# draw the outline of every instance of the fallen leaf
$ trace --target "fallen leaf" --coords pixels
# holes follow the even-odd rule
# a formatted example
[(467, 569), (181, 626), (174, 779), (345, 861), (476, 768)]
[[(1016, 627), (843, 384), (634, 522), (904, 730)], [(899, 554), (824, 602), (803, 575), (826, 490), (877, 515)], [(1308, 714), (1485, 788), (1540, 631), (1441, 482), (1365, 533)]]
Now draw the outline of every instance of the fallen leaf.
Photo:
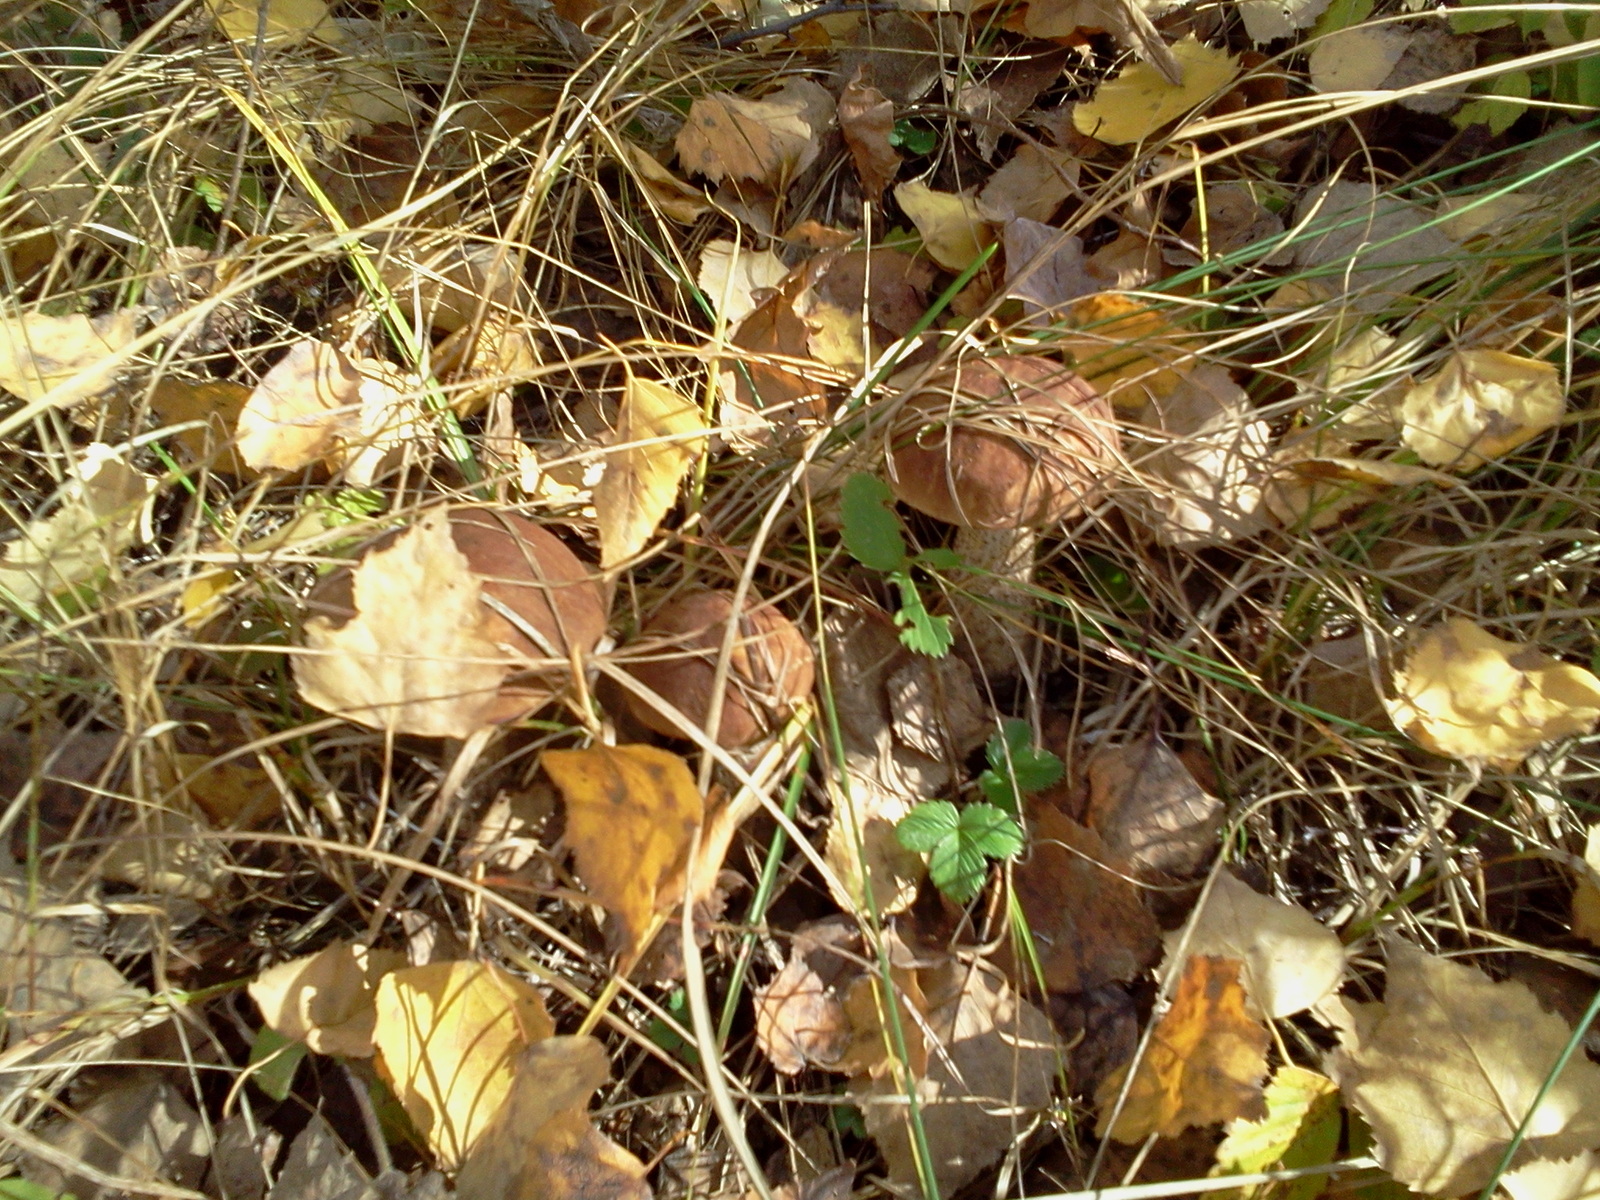
[(760, 305), (755, 294), (779, 286), (789, 273), (789, 269), (771, 249), (758, 251), (727, 239), (714, 239), (703, 248), (696, 282), (715, 312), (732, 328)]
[(1596, 946), (1600, 946), (1600, 888), (1593, 879), (1600, 876), (1600, 822), (1590, 826), (1587, 832), (1583, 860), (1595, 875), (1580, 874), (1574, 889), (1571, 904), (1571, 926), (1573, 934)]
[[(1017, 900), (1026, 919), (1045, 984), (1050, 991), (1082, 992), (1113, 981), (1130, 980), (1156, 957), (1160, 934), (1126, 863), (1106, 847), (1099, 836), (1048, 805), (1039, 804), (1031, 815), (1030, 853), (1011, 869)], [(1019, 981), (1032, 981), (1028, 955), (1012, 968)]]
[(1488, 349), (1456, 350), (1437, 373), (1411, 387), (1399, 404), (1403, 443), (1417, 451), (1423, 462), (1465, 470), (1482, 466), (1559, 423), (1567, 405), (1560, 369), (1552, 363)]
[(323, 0), (248, 0), (208, 0), (218, 25), (231, 39), (248, 45), (256, 42), (259, 35), (264, 35), (265, 40), (280, 45), (294, 45), (317, 33), (321, 35), (332, 35), (335, 28), (329, 18), (329, 10)]
[[(1039, 1111), (1049, 1104), (1053, 1082), (1061, 1061), (1054, 1032), (1044, 1014), (976, 964), (949, 963), (916, 972), (923, 1005), (923, 1036), (930, 1040), (925, 1069), (915, 1072), (914, 1089), (940, 1195), (953, 1195), (1015, 1145)], [(904, 1091), (896, 1084), (895, 1073), (883, 1066), (872, 1076), (856, 1076), (847, 1094), (863, 1110), (866, 1126), (885, 1157), (890, 1180), (915, 1193), (917, 1178)]]
[(211, 832), (197, 810), (184, 806), (171, 808), (154, 807), (142, 808), (119, 832), (98, 862), (99, 875), (106, 881), (127, 884), (140, 891), (204, 902), (223, 895), (236, 878), (221, 845), (207, 835)]
[(1387, 488), (1416, 486), (1429, 483), (1449, 487), (1457, 485), (1457, 478), (1431, 469), (1388, 459), (1354, 457), (1349, 440), (1320, 430), (1310, 430), (1301, 436), (1285, 439), (1273, 453), (1275, 465), (1264, 492), (1265, 507), (1277, 521), (1289, 528), (1321, 529), (1335, 525), (1351, 513), (1379, 499)]
[(845, 88), (839, 100), (838, 119), (840, 130), (851, 153), (865, 198), (874, 202), (881, 200), (883, 192), (899, 171), (902, 161), (889, 140), (895, 124), (894, 103), (876, 88), (862, 82), (860, 70)]
[(378, 1017), (375, 999), (378, 984), (386, 974), (407, 964), (405, 954), (340, 940), (309, 956), (292, 959), (262, 971), (248, 986), (248, 993), (260, 1009), (265, 1025), (288, 1040), (305, 1043), (316, 1053), (349, 1057), (371, 1057), (375, 1052), (374, 1033)]
[(165, 377), (156, 384), (150, 395), (150, 408), (163, 425), (181, 425), (199, 422), (201, 427), (182, 429), (172, 437), (188, 462), (209, 464), (213, 470), (244, 478), (252, 475), (233, 443), (233, 435), (240, 415), (251, 393), (245, 385), (223, 380), (195, 380)]
[(1400, 94), (1395, 98), (1400, 107), (1415, 112), (1439, 115), (1447, 113), (1461, 104), (1466, 94), (1464, 86), (1451, 89), (1432, 88), (1425, 86), (1470, 70), (1476, 66), (1479, 38), (1454, 35), (1446, 28), (1423, 25), (1409, 30), (1406, 44), (1400, 57), (1381, 85)]
[(770, 982), (754, 991), (755, 1039), (780, 1073), (794, 1075), (811, 1066), (829, 1069), (840, 1063), (856, 1035), (844, 1005), (843, 994), (849, 982), (863, 971), (859, 932), (852, 921), (838, 918), (814, 923), (797, 930), (785, 966)]
[(215, 829), (240, 829), (260, 827), (282, 810), (282, 796), (269, 775), (260, 767), (241, 761), (224, 761), (209, 755), (195, 754), (176, 754), (173, 758), (174, 773), (181, 778), (185, 794), (204, 814)]
[(397, 245), (389, 248), (379, 272), (405, 312), (422, 328), (454, 333), (486, 318), (501, 317), (527, 291), (518, 276), (519, 259), (515, 250), (495, 243), (474, 243), (452, 236), (441, 245)]
[(1078, 174), (1078, 158), (1064, 151), (1044, 149), (1032, 143), (1023, 143), (1009, 160), (993, 173), (978, 193), (977, 206), (980, 213), (995, 224), (1003, 225), (1020, 218), (1043, 222), (1049, 220), (1076, 189)]
[(920, 13), (891, 10), (885, 13), (863, 14), (840, 46), (836, 79), (840, 89), (858, 76), (864, 86), (876, 88), (897, 105), (910, 105), (923, 97), (942, 79), (946, 48), (933, 21)]
[(1033, 315), (1058, 313), (1073, 301), (1103, 290), (1104, 283), (1088, 271), (1081, 238), (1040, 222), (1019, 217), (1005, 223), (1002, 235), (1006, 266), (1005, 295), (1022, 301), (1025, 312)]
[(1187, 929), (1166, 934), (1168, 959), (1184, 945), (1186, 954), (1239, 960), (1239, 979), (1255, 1011), (1270, 1019), (1281, 1019), (1306, 1010), (1336, 990), (1343, 978), (1347, 956), (1337, 935), (1303, 909), (1257, 892), (1226, 870), (1218, 872), (1204, 904), (1194, 914)]
[(25, 401), (36, 401), (85, 371), (83, 379), (53, 396), (55, 406), (65, 408), (100, 393), (112, 384), (117, 367), (95, 367), (133, 341), (139, 317), (134, 309), (121, 309), (93, 318), (80, 314), (57, 316), (34, 312), (0, 316), (0, 387)]
[(533, 1043), (515, 1057), (512, 1085), (502, 1107), (468, 1153), (456, 1182), (456, 1194), (474, 1200), (651, 1200), (644, 1163), (596, 1130), (587, 1113), (590, 1096), (610, 1078), (604, 1047), (592, 1037), (551, 1037)]
[(1245, 992), (1239, 980), (1241, 964), (1235, 959), (1190, 956), (1175, 989), (1171, 1005), (1157, 1025), (1134, 1074), (1124, 1105), (1107, 1131), (1128, 1073), (1126, 1066), (1103, 1080), (1096, 1092), (1100, 1134), (1127, 1144), (1138, 1143), (1153, 1133), (1170, 1138), (1189, 1128), (1242, 1119), (1259, 1120), (1267, 1114), (1261, 1088), (1267, 1072), (1265, 1053), (1270, 1040), (1267, 1029), (1247, 1012)]
[(1308, 69), (1312, 87), (1321, 93), (1375, 90), (1383, 84), (1404, 51), (1408, 40), (1407, 32), (1391, 25), (1365, 25), (1336, 31), (1320, 39), (1312, 46), (1308, 58)]
[(1180, 758), (1159, 738), (1151, 737), (1095, 750), (1086, 767), (1089, 783), (1089, 800), (1084, 822), (1099, 834), (1111, 854), (1126, 861), (1133, 874), (1143, 880), (1157, 874), (1185, 879), (1200, 870), (1215, 852), (1225, 812), (1223, 801), (1203, 790)]
[(1573, 1034), (1566, 1021), (1542, 1008), (1525, 985), (1512, 981), (1495, 982), (1476, 968), (1430, 955), (1398, 941), (1388, 947), (1387, 985), (1383, 1002), (1349, 1005), (1349, 1019), (1340, 1030), (1340, 1047), (1328, 1058), (1329, 1073), (1372, 1129), (1378, 1163), (1398, 1182), (1430, 1194), (1457, 1196), (1482, 1190), (1494, 1176), (1512, 1137), (1527, 1119), (1526, 1136), (1512, 1166), (1540, 1158), (1563, 1158), (1600, 1144), (1600, 1068), (1579, 1053), (1552, 1082), (1548, 1077)]
[(460, 961), (397, 969), (383, 976), (376, 987), (377, 1018), (373, 1034), (379, 1068), (417, 1130), (446, 1169), (458, 1167), (500, 1111), (512, 1089), (519, 1057), (528, 1046), (553, 1035), (554, 1027), (539, 993), (526, 983), (489, 963)]
[(703, 451), (708, 430), (700, 408), (663, 383), (636, 376), (629, 371), (619, 412), (615, 436), (593, 498), (600, 534), (602, 567), (611, 568), (637, 554), (653, 535), (658, 524), (676, 502), (679, 483)]
[(1205, 45), (1190, 35), (1170, 48), (1181, 69), (1182, 84), (1173, 84), (1152, 64), (1137, 62), (1101, 85), (1091, 99), (1075, 106), (1072, 123), (1080, 133), (1110, 145), (1126, 145), (1143, 141), (1169, 123), (1221, 93), (1240, 71), (1237, 59), (1222, 50)]
[(1335, 289), (1343, 303), (1356, 313), (1376, 313), (1422, 284), (1448, 272), (1458, 256), (1457, 246), (1438, 228), (1431, 211), (1371, 184), (1333, 179), (1309, 190), (1294, 207), (1294, 266), (1313, 269), (1309, 282)]
[(1412, 648), (1394, 682), (1395, 697), (1385, 701), (1395, 726), (1423, 747), (1438, 754), (1512, 770), (1536, 747), (1559, 738), (1591, 732), (1600, 713), (1600, 681), (1589, 670), (1551, 658), (1530, 645), (1498, 639), (1466, 618), (1456, 617), (1423, 635)]
[[(355, 616), (339, 625), (320, 615), (305, 622), (306, 652), (295, 658), (294, 675), (301, 697), (314, 706), (368, 726), (425, 736), (465, 737), (489, 722), (497, 693), (512, 663), (488, 635), (488, 609), (481, 604), (482, 583), (453, 539), (449, 517), (441, 509), (430, 512), (386, 547), (369, 552), (355, 568), (352, 580)], [(426, 595), (426, 604), (410, 600)]]
[[(1215, 1175), (1246, 1174), (1320, 1166), (1331, 1163), (1338, 1152), (1343, 1122), (1337, 1085), (1323, 1075), (1292, 1065), (1280, 1066), (1264, 1091), (1266, 1115), (1258, 1120), (1238, 1120), (1229, 1126), (1225, 1140), (1217, 1147)], [(1220, 1200), (1315, 1200), (1327, 1186), (1327, 1176), (1315, 1175), (1277, 1184), (1260, 1184), (1217, 1194)]]
[(109, 445), (93, 443), (85, 447), (62, 488), (54, 512), (31, 520), (18, 536), (4, 544), (0, 560), (0, 597), (31, 610), (40, 607), (48, 598), (98, 579), (122, 552), (144, 540), (145, 513), (157, 490), (156, 481), (127, 465)]
[(1569, 1159), (1532, 1161), (1500, 1178), (1500, 1186), (1512, 1200), (1600, 1200), (1600, 1157), (1592, 1151), (1584, 1151)]
[(755, 181), (781, 190), (815, 162), (820, 152), (820, 134), (833, 119), (835, 105), (831, 94), (810, 79), (792, 79), (777, 91), (759, 101), (731, 93), (714, 93), (698, 97), (691, 105), (685, 124), (677, 135), (676, 147), (682, 169), (692, 174), (702, 174), (716, 183), (726, 179)]
[(1240, 0), (1239, 12), (1250, 38), (1258, 45), (1294, 36), (1297, 31), (1310, 28), (1329, 5), (1330, 0)]
[[(1280, 237), (1285, 231), (1281, 217), (1264, 206), (1248, 184), (1207, 185), (1204, 191), (1204, 225), (1201, 220), (1201, 210), (1198, 204), (1179, 234), (1185, 241), (1202, 250), (1209, 259), (1220, 258)], [(1259, 253), (1250, 260), (1268, 266), (1285, 265), (1293, 259), (1293, 247), (1287, 244), (1281, 244), (1268, 253)], [(1200, 260), (1172, 255), (1168, 261), (1197, 265)]]
[(926, 251), (933, 260), (949, 270), (959, 272), (971, 266), (987, 246), (994, 241), (993, 229), (980, 211), (975, 196), (936, 191), (920, 180), (898, 184), (894, 190), (895, 200), (921, 236)]
[[(1186, 371), (1195, 360), (1190, 338), (1142, 298), (1102, 289), (1072, 302), (1068, 310), (1068, 328), (1060, 334), (1056, 345), (1073, 359), (1077, 372), (1123, 413), (1141, 414), (1153, 399), (1168, 396), (1181, 385)], [(1086, 261), (1085, 268), (1092, 278), (1096, 272)]]
[(594, 901), (614, 914), (620, 925), (620, 951), (625, 959), (639, 951), (653, 915), (683, 899), (681, 895), (665, 895), (661, 889), (687, 856), (704, 816), (704, 803), (686, 762), (676, 754), (649, 745), (594, 746), (583, 750), (546, 750), (540, 761), (561, 792), (567, 807), (566, 837), (575, 854), (580, 878)]

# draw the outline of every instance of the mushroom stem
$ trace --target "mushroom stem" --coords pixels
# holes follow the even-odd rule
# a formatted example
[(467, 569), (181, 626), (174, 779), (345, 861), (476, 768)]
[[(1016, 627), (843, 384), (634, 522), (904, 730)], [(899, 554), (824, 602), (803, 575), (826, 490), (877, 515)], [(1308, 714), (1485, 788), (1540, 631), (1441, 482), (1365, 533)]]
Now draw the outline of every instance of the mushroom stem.
[(1030, 528), (991, 530), (957, 526), (953, 547), (968, 567), (957, 581), (962, 589), (950, 596), (951, 612), (960, 635), (958, 645), (963, 657), (986, 678), (994, 679), (1015, 674), (1025, 666), (1033, 631), (1032, 606), (1024, 591), (1032, 581), (1038, 533)]

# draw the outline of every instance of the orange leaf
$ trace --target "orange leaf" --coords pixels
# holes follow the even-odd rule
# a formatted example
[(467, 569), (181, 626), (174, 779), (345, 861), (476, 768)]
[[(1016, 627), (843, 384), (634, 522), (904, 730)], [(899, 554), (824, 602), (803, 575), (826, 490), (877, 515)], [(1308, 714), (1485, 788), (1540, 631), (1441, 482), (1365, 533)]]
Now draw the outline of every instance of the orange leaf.
[[(1270, 1040), (1265, 1026), (1246, 1012), (1246, 996), (1240, 980), (1241, 964), (1235, 959), (1194, 956), (1188, 961), (1170, 1007), (1155, 1030), (1145, 1055), (1139, 1062), (1125, 1102), (1108, 1135), (1122, 1143), (1137, 1144), (1153, 1132), (1171, 1138), (1187, 1128), (1240, 1119), (1259, 1120), (1267, 1115), (1262, 1086), (1267, 1070), (1265, 1053)], [(1103, 1137), (1128, 1073), (1126, 1066), (1105, 1079), (1095, 1094)]]

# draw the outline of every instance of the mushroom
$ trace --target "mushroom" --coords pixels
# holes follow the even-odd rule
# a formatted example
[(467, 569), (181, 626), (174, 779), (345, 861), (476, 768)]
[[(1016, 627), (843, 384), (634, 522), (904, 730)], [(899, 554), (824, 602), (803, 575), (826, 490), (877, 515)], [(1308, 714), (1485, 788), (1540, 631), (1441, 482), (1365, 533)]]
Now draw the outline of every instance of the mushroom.
[(1118, 460), (1118, 438), (1110, 404), (1092, 386), (1057, 361), (1043, 356), (1016, 355), (967, 359), (935, 375), (912, 393), (889, 431), (890, 486), (901, 502), (958, 528), (954, 547), (975, 570), (966, 577), (966, 595), (952, 597), (952, 608), (964, 630), (971, 659), (987, 673), (1001, 675), (1014, 672), (1020, 659), (1013, 640), (1019, 621), (998, 618), (992, 609), (1006, 601), (1008, 592), (1031, 582), (1038, 531), (1069, 519), (1103, 494), (1106, 478)]
[[(678, 716), (662, 711), (642, 695), (630, 690), (626, 701), (636, 719), (654, 732), (682, 739), (687, 727), (705, 728), (712, 717), (714, 689), (729, 620), (734, 611), (734, 594), (723, 589), (688, 592), (666, 603), (642, 626), (641, 638), (660, 645), (660, 655), (631, 661), (625, 668), (638, 683), (677, 710)], [(813, 651), (797, 628), (776, 608), (748, 595), (727, 665), (715, 740), (725, 749), (749, 745), (780, 724), (810, 692), (814, 678)]]

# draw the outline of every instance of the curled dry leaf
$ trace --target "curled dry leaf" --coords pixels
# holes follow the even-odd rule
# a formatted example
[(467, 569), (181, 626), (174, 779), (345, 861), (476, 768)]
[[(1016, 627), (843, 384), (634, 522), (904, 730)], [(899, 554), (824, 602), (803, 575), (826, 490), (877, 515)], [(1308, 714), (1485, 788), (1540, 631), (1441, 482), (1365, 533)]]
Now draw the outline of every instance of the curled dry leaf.
[(58, 506), (50, 515), (30, 521), (17, 537), (4, 544), (0, 560), (0, 597), (35, 609), (48, 598), (101, 577), (120, 553), (143, 540), (145, 514), (157, 488), (156, 481), (127, 465), (109, 445), (93, 443), (86, 447), (61, 491)]
[(1259, 1120), (1267, 1114), (1261, 1087), (1267, 1073), (1265, 1054), (1270, 1039), (1266, 1026), (1248, 1013), (1238, 960), (1194, 955), (1188, 960), (1173, 995), (1172, 1004), (1160, 1020), (1137, 1067), (1120, 1113), (1111, 1121), (1128, 1074), (1126, 1066), (1103, 1080), (1096, 1092), (1100, 1134), (1131, 1145), (1154, 1133), (1170, 1138), (1189, 1128), (1242, 1119)]
[(1135, 876), (1142, 879), (1161, 875), (1184, 878), (1197, 873), (1214, 854), (1225, 811), (1223, 802), (1203, 789), (1183, 761), (1160, 739), (1153, 736), (1097, 750), (1088, 761), (1089, 797), (1085, 823), (1097, 832), (1111, 854), (1126, 861)]
[(382, 977), (377, 986), (377, 1018), (372, 1038), (379, 1054), (378, 1066), (419, 1133), (446, 1169), (459, 1165), (501, 1109), (512, 1088), (518, 1058), (529, 1045), (553, 1035), (554, 1027), (537, 990), (492, 964), (462, 961), (398, 969)]
[(876, 88), (863, 82), (862, 73), (859, 69), (841, 95), (838, 107), (838, 120), (841, 132), (850, 150), (866, 200), (877, 202), (899, 171), (901, 160), (889, 140), (895, 124), (894, 103)]
[(1303, 909), (1256, 892), (1225, 869), (1217, 874), (1204, 904), (1193, 914), (1188, 931), (1174, 931), (1165, 936), (1169, 958), (1185, 943), (1188, 956), (1210, 956), (1239, 960), (1241, 981), (1254, 1010), (1270, 1019), (1284, 1018), (1306, 1010), (1336, 990), (1344, 976), (1345, 949), (1337, 936)]
[(627, 560), (644, 547), (676, 500), (679, 483), (706, 446), (707, 427), (700, 408), (666, 385), (628, 372), (613, 444), (593, 497), (599, 529), (602, 566), (609, 568)]
[(981, 211), (974, 195), (936, 191), (918, 180), (897, 185), (894, 190), (895, 200), (921, 236), (927, 255), (948, 270), (959, 272), (969, 268), (994, 240), (993, 228)]
[(370, 727), (427, 736), (465, 737), (482, 726), (514, 720), (546, 704), (567, 685), (571, 654), (590, 652), (605, 633), (606, 601), (584, 566), (554, 535), (513, 513), (437, 506), (407, 530), (375, 540), (354, 569), (343, 568), (323, 579), (307, 599), (314, 614), (305, 624), (306, 651), (295, 659), (295, 678), (302, 697), (315, 706)]
[(549, 750), (542, 755), (541, 764), (560, 790), (567, 807), (566, 837), (575, 852), (579, 875), (595, 902), (615, 915), (620, 933), (618, 949), (626, 960), (640, 951), (653, 916), (683, 899), (682, 894), (664, 895), (663, 885), (680, 873), (704, 816), (704, 802), (686, 762), (676, 754), (649, 745), (595, 746), (580, 750)]
[(1239, 73), (1238, 61), (1225, 51), (1205, 45), (1190, 35), (1170, 48), (1181, 69), (1181, 83), (1174, 83), (1151, 63), (1136, 63), (1101, 85), (1089, 101), (1077, 104), (1073, 112), (1073, 124), (1080, 133), (1111, 145), (1125, 145), (1143, 141), (1174, 120), (1219, 94)]
[[(1017, 899), (1032, 933), (1045, 984), (1050, 991), (1083, 992), (1110, 982), (1130, 980), (1154, 959), (1159, 942), (1158, 926), (1146, 906), (1127, 863), (1107, 849), (1099, 836), (1046, 804), (1031, 814), (1031, 850), (1026, 860), (1012, 867)], [(1026, 958), (1012, 972), (1021, 979), (1032, 978)]]
[(1600, 716), (1600, 680), (1586, 669), (1550, 658), (1533, 646), (1501, 640), (1464, 618), (1456, 617), (1429, 631), (1416, 642), (1394, 681), (1395, 696), (1385, 702), (1395, 726), (1428, 750), (1450, 757), (1512, 770), (1539, 745), (1567, 736), (1590, 732)]
[(468, 1154), (457, 1179), (456, 1194), (474, 1200), (651, 1200), (643, 1163), (593, 1127), (587, 1112), (590, 1097), (610, 1076), (603, 1045), (591, 1037), (547, 1037), (519, 1052), (513, 1067), (514, 1080), (503, 1105)]
[(1402, 423), (1402, 440), (1427, 463), (1465, 470), (1481, 466), (1559, 423), (1567, 403), (1559, 369), (1553, 364), (1492, 349), (1456, 350), (1438, 372), (1413, 386), (1400, 401), (1398, 414)]
[(682, 224), (691, 224), (713, 209), (704, 192), (679, 178), (647, 151), (631, 142), (623, 141), (621, 145), (625, 162), (633, 171), (641, 189), (649, 200), (668, 218)]
[(841, 1062), (856, 1036), (843, 1000), (849, 984), (863, 971), (859, 931), (853, 922), (841, 917), (814, 923), (796, 931), (787, 963), (771, 981), (754, 992), (756, 1041), (780, 1073), (794, 1075), (809, 1067), (832, 1068)]
[(0, 316), (0, 387), (25, 401), (38, 400), (83, 373), (83, 378), (51, 397), (58, 407), (68, 407), (103, 391), (113, 382), (115, 367), (99, 365), (132, 342), (138, 322), (138, 312), (123, 308), (92, 319), (82, 314), (56, 316), (35, 312)]
[(1264, 493), (1265, 509), (1285, 527), (1319, 529), (1335, 525), (1349, 514), (1379, 499), (1387, 488), (1416, 486), (1427, 483), (1450, 487), (1459, 481), (1453, 476), (1423, 467), (1384, 459), (1356, 457), (1348, 441), (1337, 435), (1314, 429), (1298, 437), (1288, 438), (1273, 451), (1274, 466)]
[(260, 973), (248, 986), (249, 996), (256, 1002), (268, 1027), (290, 1041), (304, 1042), (313, 1052), (350, 1057), (370, 1057), (375, 1053), (374, 1032), (377, 1020), (376, 989), (383, 976), (406, 965), (406, 956), (400, 952), (373, 948), (341, 940), (314, 954), (283, 962)]
[(703, 175), (713, 181), (746, 180), (781, 189), (815, 162), (820, 152), (820, 135), (834, 118), (834, 99), (824, 88), (809, 79), (793, 79), (771, 95), (758, 100), (730, 93), (715, 93), (701, 96), (692, 103), (685, 124), (677, 135), (676, 148), (684, 171)]
[(1600, 1144), (1600, 1068), (1579, 1053), (1552, 1080), (1551, 1074), (1573, 1031), (1564, 1019), (1543, 1009), (1528, 988), (1516, 981), (1495, 982), (1476, 968), (1429, 955), (1407, 944), (1389, 946), (1386, 997), (1379, 1003), (1351, 1004), (1327, 1069), (1372, 1129), (1378, 1162), (1396, 1181), (1426, 1193), (1453, 1196), (1479, 1192), (1495, 1176), (1504, 1153), (1526, 1118), (1526, 1134), (1513, 1167), (1538, 1158), (1565, 1158)]

